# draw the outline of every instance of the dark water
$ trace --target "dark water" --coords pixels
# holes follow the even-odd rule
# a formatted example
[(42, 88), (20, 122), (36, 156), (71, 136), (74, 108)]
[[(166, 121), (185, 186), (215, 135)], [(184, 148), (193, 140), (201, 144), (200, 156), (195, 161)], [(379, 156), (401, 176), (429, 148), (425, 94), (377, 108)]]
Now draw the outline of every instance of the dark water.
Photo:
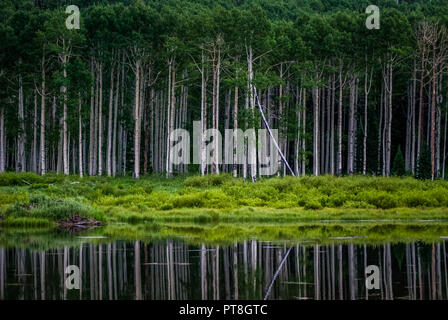
[[(290, 245), (276, 245), (266, 242), (248, 241), (224, 247), (196, 246), (173, 240), (145, 244), (141, 241), (129, 242), (119, 241), (101, 244), (85, 243), (79, 246), (40, 251), (12, 248), (0, 248), (0, 299), (198, 299), (263, 299), (277, 269)], [(293, 245), (287, 258), (272, 287), (269, 299), (418, 299), (448, 299), (447, 263), (445, 242), (432, 244), (413, 243), (403, 244), (388, 244), (376, 246), (348, 244), (322, 246), (318, 245)], [(82, 274), (80, 290), (68, 290), (65, 286), (64, 271), (66, 265), (78, 265)], [(380, 269), (380, 290), (365, 290), (365, 265), (377, 265)]]

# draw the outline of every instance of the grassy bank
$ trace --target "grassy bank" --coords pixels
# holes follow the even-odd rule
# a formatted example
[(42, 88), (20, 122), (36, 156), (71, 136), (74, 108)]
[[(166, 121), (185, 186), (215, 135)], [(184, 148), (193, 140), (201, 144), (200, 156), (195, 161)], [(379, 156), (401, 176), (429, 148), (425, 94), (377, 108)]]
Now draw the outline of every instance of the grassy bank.
[(111, 222), (139, 223), (174, 222), (219, 223), (280, 222), (289, 223), (303, 221), (330, 220), (404, 220), (408, 221), (425, 220), (448, 220), (448, 181), (422, 181), (411, 178), (362, 177), (358, 176), (339, 178), (329, 176), (296, 178), (292, 177), (266, 179), (262, 179), (256, 183), (244, 182), (240, 179), (235, 179), (228, 175), (221, 175), (178, 177), (168, 180), (158, 176), (145, 177), (138, 181), (128, 177), (111, 178), (103, 177), (89, 177), (83, 178), (50, 174), (43, 176), (27, 173), (0, 173), (0, 224), (12, 226), (48, 225), (55, 221), (75, 215)]

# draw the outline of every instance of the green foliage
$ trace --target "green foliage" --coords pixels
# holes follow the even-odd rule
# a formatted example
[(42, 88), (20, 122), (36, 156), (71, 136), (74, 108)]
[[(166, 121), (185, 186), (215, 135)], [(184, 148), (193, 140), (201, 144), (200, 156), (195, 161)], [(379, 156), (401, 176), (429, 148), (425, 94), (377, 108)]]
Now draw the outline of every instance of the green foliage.
[(431, 179), (432, 175), (431, 172), (432, 168), (431, 163), (431, 154), (428, 146), (426, 142), (423, 142), (419, 157), (417, 159), (416, 173), (415, 176), (418, 179), (424, 180), (425, 179)]
[[(255, 183), (244, 182), (240, 179), (235, 179), (228, 175), (218, 176), (177, 178), (166, 182), (155, 176), (149, 176), (136, 181), (129, 178), (118, 178), (112, 179), (100, 177), (82, 178), (69, 176), (48, 185), (43, 183), (56, 178), (49, 176), (35, 176), (34, 185), (17, 186), (23, 174), (8, 173), (7, 178), (13, 185), (0, 187), (1, 214), (8, 220), (13, 218), (59, 220), (75, 215), (106, 221), (133, 223), (150, 222), (158, 219), (174, 221), (181, 221), (195, 219), (210, 221), (218, 219), (244, 220), (259, 219), (275, 220), (280, 219), (336, 219), (341, 218), (356, 219), (363, 210), (363, 217), (383, 218), (378, 212), (408, 208), (423, 212), (424, 208), (437, 208), (441, 211), (436, 216), (441, 219), (445, 216), (443, 209), (448, 207), (448, 181), (418, 180), (410, 177), (398, 178), (353, 176), (341, 178), (330, 176), (314, 176), (262, 179)], [(405, 214), (408, 219), (416, 214)]]
[(405, 162), (401, 149), (400, 145), (399, 147), (393, 162), (392, 174), (396, 176), (404, 176), (406, 172), (405, 167)]
[(81, 216), (87, 218), (105, 219), (100, 211), (93, 208), (87, 204), (76, 200), (60, 199), (55, 199), (43, 196), (32, 196), (28, 202), (18, 202), (8, 208), (4, 213), (5, 217), (24, 218), (42, 218), (49, 219), (54, 221), (68, 218), (72, 216)]
[(213, 174), (209, 175), (201, 176), (193, 176), (186, 179), (185, 178), (184, 185), (187, 186), (201, 188), (205, 188), (224, 185), (223, 184), (226, 182), (230, 181), (232, 178), (232, 176), (228, 174), (221, 174), (219, 175)]

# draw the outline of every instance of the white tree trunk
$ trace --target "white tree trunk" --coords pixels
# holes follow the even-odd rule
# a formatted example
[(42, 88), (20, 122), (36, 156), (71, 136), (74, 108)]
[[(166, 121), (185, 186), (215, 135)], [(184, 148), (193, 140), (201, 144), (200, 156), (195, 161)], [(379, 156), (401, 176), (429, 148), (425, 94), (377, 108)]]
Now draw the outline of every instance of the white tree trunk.
[[(233, 119), (234, 123), (233, 128), (234, 126), (234, 131), (235, 133), (237, 129), (238, 131), (238, 106), (239, 100), (238, 93), (239, 95), (239, 90), (238, 86), (235, 86), (234, 94), (235, 94), (234, 100), (234, 104)], [(237, 147), (236, 147), (238, 143), (237, 135), (235, 135), (234, 138), (233, 160), (233, 175), (236, 179), (237, 178), (238, 172), (238, 160)], [(238, 75), (237, 78), (238, 80)]]
[[(63, 130), (63, 155), (62, 153), (63, 161), (63, 173), (68, 176), (69, 172), (69, 158), (68, 160), (69, 155), (67, 135), (68, 135), (67, 122), (67, 88), (64, 83), (61, 88), (62, 93), (63, 97), (63, 116), (62, 120)], [(65, 39), (64, 42), (64, 51), (61, 57), (63, 66), (63, 76), (65, 81), (67, 78), (67, 66), (68, 58), (65, 52), (66, 48), (65, 47)]]
[(40, 174), (43, 175), (46, 173), (46, 160), (45, 139), (45, 116), (46, 110), (45, 106), (46, 102), (46, 84), (45, 63), (45, 59), (43, 55), (42, 62), (42, 72), (41, 95), (41, 106), (40, 129)]
[(313, 174), (316, 176), (320, 175), (319, 174), (319, 155), (320, 151), (319, 144), (319, 134), (320, 130), (319, 125), (319, 89), (318, 87), (314, 87), (312, 88), (313, 100), (314, 123), (313, 130)]
[(23, 76), (19, 75), (19, 89), (18, 106), (18, 110), (19, 126), (20, 130), (17, 143), (17, 155), (16, 172), (23, 172), (26, 170), (25, 163), (25, 138), (24, 107), (23, 88), (22, 77)]
[(31, 166), (30, 168), (32, 172), (38, 173), (38, 159), (37, 161), (38, 156), (37, 137), (38, 117), (37, 97), (37, 93), (36, 91), (34, 98), (34, 107), (33, 128), (33, 138), (32, 149)]
[(140, 103), (140, 76), (141, 60), (137, 60), (135, 66), (136, 73), (135, 84), (135, 96), (134, 119), (135, 123), (134, 138), (134, 178), (139, 180), (140, 176), (140, 130), (141, 126), (140, 109), (141, 108)]
[(115, 99), (114, 110), (113, 129), (112, 150), (112, 176), (114, 177), (116, 176), (117, 168), (117, 133), (118, 111), (119, 97), (120, 77), (120, 73), (118, 67), (117, 70), (117, 77), (116, 86)]
[(354, 107), (355, 103), (355, 88), (356, 90), (355, 82), (355, 78), (353, 77), (350, 82), (350, 89), (349, 110), (348, 133), (348, 143), (347, 166), (347, 174), (351, 176), (354, 172), (354, 146), (355, 132), (354, 123), (355, 111)]
[(4, 107), (1, 107), (0, 110), (0, 172), (4, 172), (5, 170), (6, 151), (5, 140), (5, 135), (4, 116)]
[[(249, 100), (249, 104), (252, 116), (254, 115), (255, 103), (254, 86), (253, 82), (254, 78), (253, 61), (253, 50), (251, 45), (247, 48), (248, 53), (247, 56), (248, 70)], [(256, 143), (248, 146), (248, 155), (251, 159), (250, 164), (251, 162), (251, 178), (252, 182), (255, 182), (257, 178), (257, 156)], [(254, 141), (256, 141), (256, 137), (253, 137)]]
[(79, 92), (79, 105), (78, 109), (79, 117), (78, 122), (79, 120), (78, 126), (79, 124), (79, 139), (78, 143), (79, 163), (79, 175), (82, 179), (83, 175), (83, 144), (82, 125), (82, 115), (81, 111), (82, 105), (81, 95)]
[[(172, 68), (171, 85), (171, 96), (170, 101), (171, 105), (170, 110), (169, 134), (167, 138), (169, 141), (171, 133), (174, 131), (175, 104), (176, 99), (175, 95), (176, 73), (175, 65), (174, 64)], [(171, 177), (173, 176), (173, 159), (171, 159), (171, 143), (168, 144), (170, 148), (168, 152), (167, 156), (169, 160), (169, 167), (168, 176)]]
[(114, 68), (113, 66), (111, 70), (110, 81), (109, 104), (108, 127), (107, 143), (106, 160), (106, 168), (107, 176), (112, 176), (112, 161), (111, 157), (112, 149), (112, 140), (113, 122), (114, 92), (113, 93), (114, 81)]
[(91, 87), (90, 94), (91, 95), (90, 100), (90, 116), (89, 139), (89, 166), (88, 164), (89, 171), (89, 175), (94, 175), (93, 170), (94, 157), (95, 151), (94, 153), (95, 135), (95, 91), (94, 87), (95, 79), (94, 67), (93, 58), (91, 61), (91, 73), (93, 80)]
[(342, 176), (342, 133), (343, 105), (342, 106), (343, 100), (343, 90), (344, 84), (342, 78), (342, 63), (340, 64), (339, 77), (339, 96), (338, 117), (338, 141), (337, 162), (337, 174), (338, 176)]
[(103, 129), (102, 120), (102, 104), (103, 100), (102, 96), (103, 86), (103, 76), (102, 63), (100, 63), (99, 66), (99, 95), (98, 100), (99, 98), (98, 113), (98, 175), (101, 176), (103, 167), (102, 148)]
[(207, 116), (206, 93), (206, 87), (205, 62), (205, 56), (202, 51), (201, 70), (201, 175), (205, 175), (207, 166), (206, 161), (206, 141), (205, 132), (207, 129)]

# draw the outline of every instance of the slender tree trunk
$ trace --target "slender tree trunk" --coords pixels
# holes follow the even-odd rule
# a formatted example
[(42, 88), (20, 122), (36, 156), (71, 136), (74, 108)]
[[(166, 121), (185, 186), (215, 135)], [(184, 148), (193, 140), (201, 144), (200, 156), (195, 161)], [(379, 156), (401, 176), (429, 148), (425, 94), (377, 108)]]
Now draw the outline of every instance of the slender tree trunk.
[(377, 155), (378, 153), (377, 164), (377, 169), (378, 175), (381, 171), (381, 167), (382, 151), (381, 153), (382, 147), (382, 143), (383, 139), (382, 135), (383, 117), (383, 106), (384, 102), (383, 98), (384, 92), (384, 85), (383, 83), (381, 88), (380, 107), (380, 114), (378, 124), (378, 150)]
[(118, 111), (119, 99), (120, 77), (120, 70), (118, 66), (117, 69), (117, 73), (116, 88), (115, 97), (114, 110), (113, 129), (112, 150), (112, 176), (114, 177), (116, 176), (117, 168), (117, 133)]
[(423, 132), (423, 102), (424, 104), (423, 95), (424, 87), (425, 65), (425, 61), (426, 45), (425, 41), (426, 37), (424, 33), (423, 37), (422, 50), (421, 62), (420, 77), (420, 82), (419, 103), (419, 114), (418, 127), (417, 148), (417, 158), (420, 156), (422, 140)]
[(4, 172), (5, 170), (6, 151), (5, 140), (5, 135), (4, 116), (4, 107), (0, 107), (0, 172)]
[[(306, 133), (306, 106), (307, 100), (306, 96), (307, 92), (305, 88), (303, 90), (303, 102), (302, 121), (302, 131), (305, 135)], [(306, 150), (306, 140), (304, 137), (302, 140), (302, 154), (305, 156), (302, 156), (302, 161), (301, 165), (302, 175), (306, 175), (306, 158), (305, 154)]]
[(19, 129), (20, 129), (17, 144), (17, 153), (16, 172), (23, 172), (26, 170), (25, 163), (25, 133), (24, 104), (23, 89), (22, 76), (20, 73), (19, 78), (19, 88), (18, 107)]
[[(365, 100), (364, 98), (364, 123), (363, 144), (363, 175), (366, 175), (367, 171), (367, 149), (368, 127), (368, 101), (369, 95), (371, 88), (372, 82), (373, 70), (370, 75), (370, 79), (369, 81), (368, 74), (368, 68), (366, 64), (365, 80), (364, 87)], [(366, 59), (367, 61), (367, 56)]]
[(45, 60), (45, 56), (43, 53), (42, 57), (41, 72), (42, 81), (41, 86), (41, 100), (40, 133), (40, 174), (43, 175), (46, 173), (46, 161), (45, 138), (45, 117), (46, 109), (45, 111), (46, 93), (46, 79)]
[[(67, 88), (64, 84), (61, 89), (63, 96), (63, 117), (62, 121), (63, 127), (63, 173), (66, 175), (70, 174), (69, 173), (69, 158), (68, 139), (67, 116)], [(63, 68), (63, 75), (64, 79), (67, 79), (67, 56), (64, 54), (62, 58)]]
[[(436, 134), (436, 100), (437, 76), (435, 67), (433, 68), (432, 83), (432, 94), (431, 99), (432, 97), (431, 106), (431, 141), (430, 139), (431, 148), (430, 146), (431, 152), (431, 176), (432, 180), (434, 180), (436, 176), (435, 175), (435, 162)], [(434, 44), (433, 50), (433, 54), (435, 57), (435, 46)]]
[(134, 134), (134, 178), (139, 180), (140, 176), (140, 129), (141, 125), (140, 112), (140, 76), (141, 60), (137, 60), (135, 67), (136, 72), (135, 81), (135, 92), (134, 119), (135, 123)]
[(326, 174), (330, 174), (330, 154), (331, 132), (331, 111), (332, 113), (331, 106), (331, 99), (332, 85), (331, 76), (329, 76), (328, 80), (327, 95), (327, 99), (326, 103), (327, 107), (326, 112), (327, 110), (326, 125), (326, 133), (324, 141), (326, 145), (325, 148), (325, 172)]
[(38, 155), (37, 146), (37, 136), (38, 118), (37, 113), (38, 115), (37, 106), (37, 91), (34, 96), (34, 106), (33, 127), (33, 135), (32, 150), (32, 154), (30, 166), (30, 170), (33, 172), (38, 173), (38, 163), (37, 159)]
[(343, 102), (343, 88), (344, 84), (342, 80), (342, 62), (340, 63), (339, 76), (339, 100), (338, 121), (338, 142), (337, 163), (337, 174), (338, 176), (342, 176), (342, 124), (343, 114), (342, 116), (343, 108), (342, 104)]
[(167, 156), (169, 163), (168, 177), (172, 177), (173, 175), (173, 160), (171, 157), (171, 147), (170, 136), (174, 130), (175, 120), (175, 103), (176, 99), (175, 95), (176, 73), (176, 69), (174, 61), (173, 63), (172, 70), (170, 94), (171, 94), (170, 102), (171, 106), (170, 105), (169, 129), (168, 136), (167, 138), (169, 142), (169, 148), (167, 151)]
[[(442, 178), (445, 179), (446, 167), (446, 163), (447, 149), (446, 151), (447, 145), (447, 134), (448, 116), (448, 103), (446, 103), (445, 116), (444, 133), (444, 137), (443, 152), (442, 171)], [(0, 160), (1, 162), (1, 158)]]
[(103, 131), (102, 116), (102, 104), (103, 100), (102, 96), (103, 86), (103, 75), (102, 64), (100, 61), (99, 66), (99, 95), (98, 100), (99, 98), (98, 113), (98, 175), (101, 176), (102, 174), (103, 161), (102, 146)]
[[(249, 97), (250, 112), (252, 118), (254, 115), (255, 103), (254, 86), (253, 82), (254, 78), (253, 63), (253, 51), (252, 46), (249, 46), (247, 50), (248, 54), (247, 53), (248, 73), (248, 79), (249, 89), (248, 87), (249, 94), (248, 99)], [(257, 166), (256, 143), (254, 143), (253, 146), (248, 146), (248, 155), (252, 161), (250, 161), (251, 167), (251, 178), (252, 182), (255, 182), (257, 178)], [(255, 142), (257, 137), (252, 137)]]
[(78, 124), (79, 128), (79, 139), (78, 143), (79, 163), (79, 175), (82, 179), (83, 175), (83, 143), (82, 124), (82, 114), (81, 110), (82, 106), (81, 93), (79, 93), (79, 108), (78, 106), (79, 122)]
[[(234, 93), (234, 100), (233, 121), (233, 125), (234, 131), (235, 133), (238, 129), (238, 114), (239, 94), (239, 90), (238, 86), (235, 86)], [(237, 135), (235, 135), (234, 138), (233, 162), (233, 175), (236, 179), (238, 175), (238, 160), (237, 147), (236, 147), (238, 143)], [(238, 79), (238, 75), (237, 73), (236, 79)]]
[(334, 128), (335, 120), (335, 105), (336, 83), (336, 77), (334, 73), (332, 76), (331, 98), (331, 109), (330, 113), (331, 117), (330, 126), (330, 174), (333, 175), (335, 174), (335, 150), (334, 146), (335, 142), (334, 137), (335, 132)]
[[(93, 166), (94, 164), (95, 154), (94, 150), (95, 138), (95, 91), (94, 87), (95, 79), (92, 83), (90, 93), (91, 97), (90, 98), (90, 119), (89, 142), (89, 175), (94, 175)], [(94, 63), (92, 58), (91, 60), (91, 74), (93, 78), (94, 80), (95, 78), (94, 67)]]
[[(152, 90), (149, 88), (150, 89), (146, 91), (146, 96), (147, 96), (144, 114), (144, 158), (143, 171), (146, 175), (148, 171), (150, 147), (150, 116), (152, 100)], [(148, 87), (150, 86), (151, 76), (151, 69), (149, 66), (148, 75)]]
[(388, 112), (386, 124), (386, 143), (385, 148), (386, 152), (385, 171), (386, 176), (390, 176), (391, 162), (391, 141), (392, 115), (392, 111), (393, 105), (392, 107), (393, 79), (393, 70), (392, 63), (389, 61), (386, 67), (387, 68), (386, 75), (387, 79), (386, 83), (387, 101), (388, 99), (387, 106), (387, 112)]
[(204, 52), (202, 52), (201, 71), (201, 175), (205, 175), (207, 166), (206, 157), (206, 138), (205, 134), (207, 126), (207, 117), (206, 94), (206, 86), (205, 63), (205, 57)]
[(110, 82), (109, 103), (108, 126), (107, 144), (106, 157), (106, 168), (107, 176), (112, 176), (112, 161), (111, 157), (112, 149), (112, 142), (113, 120), (114, 93), (113, 91), (114, 83), (114, 67), (112, 66), (110, 74)]
[[(297, 99), (296, 108), (297, 126), (297, 136), (295, 146), (295, 171), (297, 176), (300, 176), (300, 159), (301, 155), (300, 148), (301, 140), (302, 136), (301, 131), (301, 124), (302, 104), (302, 100), (303, 90), (301, 87), (297, 86), (296, 91)], [(268, 107), (269, 109), (269, 104)]]
[(354, 155), (355, 123), (354, 125), (355, 119), (355, 97), (356, 83), (355, 85), (356, 80), (354, 76), (353, 76), (350, 82), (350, 88), (349, 109), (348, 132), (348, 137), (347, 170), (347, 174), (350, 175), (354, 174)]
[(313, 174), (316, 176), (320, 175), (319, 174), (319, 156), (320, 152), (319, 143), (319, 134), (320, 130), (319, 125), (319, 89), (318, 87), (314, 87), (312, 88), (313, 94), (313, 108), (314, 112), (313, 143)]

